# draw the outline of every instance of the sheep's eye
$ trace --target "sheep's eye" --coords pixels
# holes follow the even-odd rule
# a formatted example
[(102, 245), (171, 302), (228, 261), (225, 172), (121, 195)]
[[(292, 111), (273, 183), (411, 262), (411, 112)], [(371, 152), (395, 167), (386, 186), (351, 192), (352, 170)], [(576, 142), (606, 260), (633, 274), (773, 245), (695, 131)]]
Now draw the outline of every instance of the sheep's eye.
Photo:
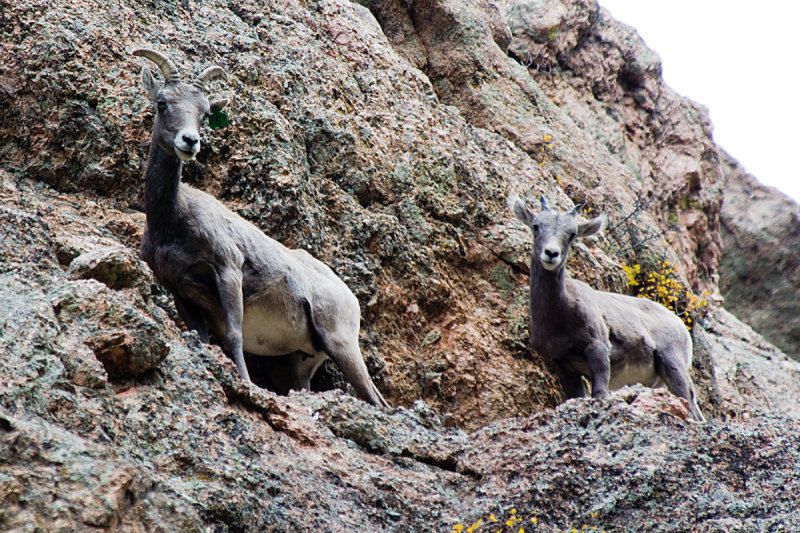
[(538, 224), (533, 224), (533, 226), (532, 227), (534, 232), (538, 232), (539, 231), (539, 227)]
[(157, 103), (157, 108), (159, 113), (166, 113), (168, 107), (165, 101), (160, 101), (158, 102)]
[(577, 234), (573, 232), (574, 233), (571, 233), (569, 238), (571, 239), (569, 240), (574, 240), (576, 238)]

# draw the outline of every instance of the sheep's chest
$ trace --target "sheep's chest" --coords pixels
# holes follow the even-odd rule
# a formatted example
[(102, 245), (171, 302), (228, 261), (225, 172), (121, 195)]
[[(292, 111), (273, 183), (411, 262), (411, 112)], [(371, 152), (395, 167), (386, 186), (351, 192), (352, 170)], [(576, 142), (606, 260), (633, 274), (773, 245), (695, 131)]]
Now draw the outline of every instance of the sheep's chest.
[(530, 324), (531, 343), (534, 349), (554, 360), (563, 358), (570, 354), (577, 355), (582, 353), (582, 349), (591, 342), (593, 335), (601, 334), (596, 327), (591, 327), (582, 315), (578, 313), (560, 313), (552, 311), (550, 312), (532, 313)]

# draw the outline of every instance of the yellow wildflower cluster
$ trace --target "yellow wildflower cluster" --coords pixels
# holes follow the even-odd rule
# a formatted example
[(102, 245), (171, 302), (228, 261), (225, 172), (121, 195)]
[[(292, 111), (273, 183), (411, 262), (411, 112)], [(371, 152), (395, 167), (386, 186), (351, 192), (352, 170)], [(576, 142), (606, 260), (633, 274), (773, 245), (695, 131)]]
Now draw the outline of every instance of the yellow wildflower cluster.
[(693, 326), (692, 315), (708, 306), (705, 297), (708, 293), (697, 296), (685, 287), (679, 280), (676, 266), (665, 260), (661, 264), (659, 270), (645, 274), (641, 271), (641, 267), (638, 263), (632, 267), (624, 266), (628, 286), (633, 288), (635, 296), (646, 298), (660, 303), (672, 311), (683, 320), (690, 330)]
[[(550, 141), (552, 141), (552, 135), (547, 134), (543, 136), (544, 145), (543, 143), (541, 147), (541, 152), (545, 155), (548, 151), (552, 151), (554, 148), (554, 144)], [(544, 157), (539, 163), (538, 167), (542, 168), (545, 164)]]
[[(516, 509), (511, 509), (506, 520), (498, 519), (494, 514), (490, 514), (486, 521), (482, 518), (477, 521), (468, 527), (460, 523), (453, 526), (453, 533), (477, 533), (481, 527), (486, 526), (482, 531), (489, 533), (517, 533), (534, 532), (538, 530), (538, 518), (535, 516), (525, 520), (518, 514)], [(596, 526), (583, 525), (581, 529), (573, 528), (567, 528), (564, 532), (581, 533), (587, 532), (605, 533)], [(591, 517), (596, 519), (597, 513), (593, 513)]]
[(553, 160), (554, 150), (554, 140), (552, 134), (545, 134), (542, 138), (542, 142), (539, 147), (540, 149), (538, 160), (538, 165), (540, 169), (544, 168), (546, 163), (550, 162), (552, 168), (549, 169), (547, 173), (553, 177), (558, 185), (563, 185), (563, 178), (559, 171), (560, 166)]

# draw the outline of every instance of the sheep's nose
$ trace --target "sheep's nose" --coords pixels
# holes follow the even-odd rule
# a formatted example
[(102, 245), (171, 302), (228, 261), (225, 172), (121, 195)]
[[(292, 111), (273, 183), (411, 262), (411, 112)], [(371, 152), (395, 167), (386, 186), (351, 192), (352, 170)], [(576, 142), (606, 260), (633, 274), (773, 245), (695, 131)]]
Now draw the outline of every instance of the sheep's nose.
[(544, 251), (548, 259), (552, 260), (558, 257), (560, 252), (556, 250), (550, 250), (546, 249)]
[(184, 135), (183, 134), (182, 139), (190, 148), (199, 142), (199, 138), (189, 135)]

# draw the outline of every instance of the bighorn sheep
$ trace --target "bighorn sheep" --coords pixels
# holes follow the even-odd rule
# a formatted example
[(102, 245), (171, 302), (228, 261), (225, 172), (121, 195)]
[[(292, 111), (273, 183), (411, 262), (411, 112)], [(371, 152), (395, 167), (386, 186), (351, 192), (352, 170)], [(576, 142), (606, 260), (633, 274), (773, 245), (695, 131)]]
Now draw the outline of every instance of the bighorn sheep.
[(250, 380), (243, 353), (265, 356), (292, 355), (281, 360), (293, 364), (292, 372), (281, 369), (282, 388), (308, 387), (310, 379), (328, 356), (337, 364), (360, 398), (377, 405), (388, 406), (371, 380), (359, 349), (360, 307), (357, 299), (341, 279), (328, 267), (303, 250), (291, 250), (262, 233), (258, 228), (229, 210), (213, 197), (180, 182), (182, 163), (194, 159), (200, 149), (200, 128), (212, 109), (222, 107), (227, 103), (224, 99), (210, 104), (204, 95), (206, 81), (227, 78), (224, 70), (217, 66), (208, 67), (190, 84), (181, 83), (178, 70), (170, 59), (155, 50), (137, 49), (132, 53), (157, 63), (165, 79), (162, 87), (146, 67), (142, 71), (142, 83), (156, 110), (145, 180), (145, 198), (146, 225), (142, 246), (142, 257), (149, 264), (158, 280), (172, 293), (178, 312), (189, 328), (197, 331), (203, 342), (209, 342), (209, 328), (223, 339), (240, 375), (246, 382)]
[(596, 234), (603, 229), (605, 222), (603, 215), (583, 223), (577, 221), (579, 205), (566, 212), (558, 212), (549, 208), (543, 196), (539, 214), (534, 215), (517, 195), (511, 193), (507, 203), (516, 216), (533, 230), (534, 242), (530, 268), (529, 321), (531, 344), (548, 362), (559, 375), (568, 398), (588, 396), (584, 376), (591, 382), (592, 397), (600, 398), (608, 396), (608, 391), (637, 383), (652, 387), (665, 385), (674, 394), (687, 400), (691, 414), (698, 421), (704, 420), (696, 402), (694, 388), (688, 370), (692, 360), (692, 342), (690, 334), (680, 319), (665, 307), (651, 300), (595, 290), (583, 282), (567, 277), (565, 270), (567, 256), (574, 239)]

